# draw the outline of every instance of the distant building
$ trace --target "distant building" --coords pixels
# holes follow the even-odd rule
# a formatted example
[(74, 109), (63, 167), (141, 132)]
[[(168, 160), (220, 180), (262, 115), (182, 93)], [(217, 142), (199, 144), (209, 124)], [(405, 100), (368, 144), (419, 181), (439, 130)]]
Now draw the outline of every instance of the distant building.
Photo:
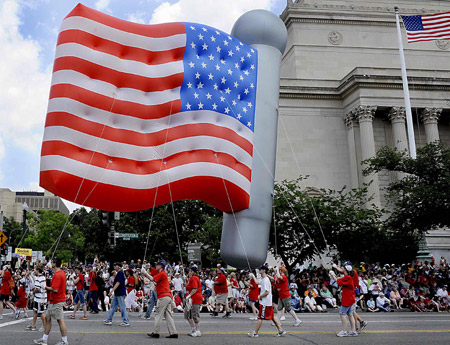
[(64, 214), (69, 215), (69, 210), (61, 198), (47, 191), (41, 192), (28, 191), (16, 192), (6, 188), (0, 188), (0, 210), (2, 211), (5, 218), (13, 217), (16, 221), (21, 222), (23, 209), (22, 208), (23, 203), (26, 202), (30, 210), (37, 211), (41, 209), (50, 210), (57, 210)]

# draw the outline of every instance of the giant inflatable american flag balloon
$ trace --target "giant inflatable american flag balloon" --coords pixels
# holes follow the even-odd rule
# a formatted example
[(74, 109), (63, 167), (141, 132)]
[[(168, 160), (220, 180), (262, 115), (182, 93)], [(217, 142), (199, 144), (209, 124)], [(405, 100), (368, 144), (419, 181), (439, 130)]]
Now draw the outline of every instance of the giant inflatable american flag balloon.
[(202, 200), (225, 212), (236, 211), (248, 208), (251, 177), (258, 56), (257, 51), (225, 33), (205, 25), (190, 23), (172, 23), (156, 25), (144, 25), (124, 21), (79, 4), (63, 20), (58, 38), (41, 154), (40, 185), (47, 190), (73, 202), (100, 209), (118, 211), (133, 211), (145, 209), (175, 200), (190, 199)]

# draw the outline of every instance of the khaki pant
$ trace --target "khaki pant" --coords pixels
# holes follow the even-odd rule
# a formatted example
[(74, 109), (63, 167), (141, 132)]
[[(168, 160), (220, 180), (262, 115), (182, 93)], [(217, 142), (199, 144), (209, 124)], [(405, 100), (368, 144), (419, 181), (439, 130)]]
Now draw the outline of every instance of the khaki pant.
[(177, 332), (174, 322), (171, 309), (172, 298), (167, 296), (159, 299), (157, 301), (154, 333), (159, 334), (161, 325), (162, 318), (165, 317), (168, 326), (169, 334), (176, 334)]

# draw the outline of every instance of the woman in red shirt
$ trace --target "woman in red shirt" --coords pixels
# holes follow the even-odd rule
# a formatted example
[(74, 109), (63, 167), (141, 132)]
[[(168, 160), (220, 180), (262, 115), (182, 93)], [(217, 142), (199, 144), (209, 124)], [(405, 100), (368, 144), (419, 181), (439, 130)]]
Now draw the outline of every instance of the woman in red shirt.
[(3, 312), (4, 304), (6, 304), (10, 309), (14, 311), (14, 313), (16, 312), (16, 308), (14, 306), (9, 300), (12, 292), (10, 288), (10, 282), (12, 279), (11, 274), (9, 270), (9, 266), (5, 266), (3, 272), (0, 272), (0, 276), (2, 279), (2, 284), (0, 290), (0, 320), (3, 319)]
[(187, 292), (186, 299), (186, 306), (184, 310), (184, 314), (189, 323), (192, 328), (191, 332), (187, 335), (194, 337), (201, 337), (200, 326), (200, 308), (202, 304), (203, 299), (200, 279), (197, 274), (197, 267), (194, 266), (189, 269), (189, 274), (188, 272), (189, 279), (188, 283), (186, 287)]
[(15, 318), (18, 319), (20, 314), (20, 309), (23, 309), (24, 313), (24, 315), (27, 319), (27, 306), (28, 300), (26, 296), (25, 285), (25, 279), (21, 279), (20, 282), (20, 286), (17, 292), (17, 297), (18, 299), (16, 303), (16, 307), (17, 309), (15, 313)]
[(249, 288), (249, 293), (248, 297), (249, 301), (249, 305), (251, 306), (253, 314), (254, 315), (248, 319), (256, 321), (258, 320), (258, 310), (256, 307), (256, 303), (258, 302), (259, 290), (258, 281), (253, 273), (249, 273), (249, 280), (246, 281), (246, 284)]
[[(353, 305), (355, 304), (355, 287), (353, 279), (354, 274), (353, 269), (351, 265), (345, 265), (343, 269), (344, 269), (344, 277), (337, 279), (336, 274), (331, 269), (330, 273), (331, 277), (336, 281), (338, 285), (342, 287), (342, 294), (341, 307), (339, 312), (342, 324), (342, 329), (337, 335), (338, 337), (357, 336), (355, 320), (353, 315), (354, 311)], [(349, 332), (346, 331), (347, 327), (347, 316), (351, 326), (351, 331)]]

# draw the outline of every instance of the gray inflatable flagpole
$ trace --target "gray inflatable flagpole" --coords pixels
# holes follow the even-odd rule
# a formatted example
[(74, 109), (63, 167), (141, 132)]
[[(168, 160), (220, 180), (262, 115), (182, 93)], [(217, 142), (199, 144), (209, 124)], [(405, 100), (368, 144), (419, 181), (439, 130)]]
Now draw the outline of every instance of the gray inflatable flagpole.
[(258, 67), (253, 150), (253, 156), (249, 208), (235, 213), (224, 213), (220, 255), (227, 264), (237, 268), (248, 268), (248, 264), (254, 268), (264, 263), (267, 257), (268, 244), (272, 212), (273, 191), (276, 157), (277, 129), (278, 119), (277, 113), (279, 98), (280, 68), (281, 60), (287, 41), (287, 31), (283, 22), (274, 13), (264, 10), (254, 10), (243, 14), (236, 22), (230, 34), (258, 51)]

